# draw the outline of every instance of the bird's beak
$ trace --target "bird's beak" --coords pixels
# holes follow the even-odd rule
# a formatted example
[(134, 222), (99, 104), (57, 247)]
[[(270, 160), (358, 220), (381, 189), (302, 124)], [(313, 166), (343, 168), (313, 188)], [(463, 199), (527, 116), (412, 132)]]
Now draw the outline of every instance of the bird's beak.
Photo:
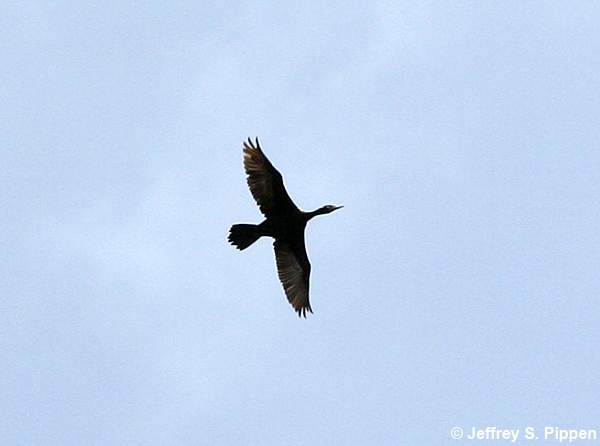
[(342, 208), (345, 206), (341, 205), (339, 206), (334, 206), (334, 209), (332, 210), (337, 210)]

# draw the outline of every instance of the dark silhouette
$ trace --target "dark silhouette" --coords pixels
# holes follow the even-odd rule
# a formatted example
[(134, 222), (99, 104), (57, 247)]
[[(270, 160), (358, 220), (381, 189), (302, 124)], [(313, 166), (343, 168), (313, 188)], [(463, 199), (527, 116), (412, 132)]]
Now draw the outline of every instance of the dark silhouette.
[(285, 189), (282, 176), (263, 153), (257, 138), (255, 144), (249, 139), (243, 144), (244, 166), (250, 191), (266, 219), (261, 224), (236, 224), (231, 227), (228, 241), (240, 250), (244, 250), (262, 236), (273, 237), (277, 269), (279, 278), (289, 301), (298, 315), (306, 317), (306, 311), (313, 312), (309, 302), (309, 279), (311, 267), (305, 248), (304, 233), (307, 222), (315, 216), (330, 213), (344, 206), (327, 205), (311, 212), (303, 212), (294, 204)]

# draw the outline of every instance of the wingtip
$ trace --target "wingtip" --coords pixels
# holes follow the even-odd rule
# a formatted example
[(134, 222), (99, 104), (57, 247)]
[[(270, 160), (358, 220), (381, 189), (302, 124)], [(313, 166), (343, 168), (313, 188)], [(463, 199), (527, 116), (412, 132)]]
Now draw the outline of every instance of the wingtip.
[(245, 149), (252, 149), (262, 151), (260, 145), (260, 143), (258, 137), (255, 137), (255, 141), (253, 142), (250, 136), (243, 143), (244, 150)]
[(312, 314), (313, 314), (313, 311), (309, 304), (308, 306), (295, 309), (295, 310), (297, 313), (299, 318), (305, 317), (303, 318), (307, 319), (307, 317), (306, 313), (308, 312)]

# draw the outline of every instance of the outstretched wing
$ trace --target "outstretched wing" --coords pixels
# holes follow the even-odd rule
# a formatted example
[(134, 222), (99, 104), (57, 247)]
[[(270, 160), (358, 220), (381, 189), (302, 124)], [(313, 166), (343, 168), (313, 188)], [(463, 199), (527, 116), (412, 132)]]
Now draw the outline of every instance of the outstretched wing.
[(288, 300), (298, 315), (306, 317), (306, 311), (312, 312), (309, 300), (309, 281), (311, 266), (307, 256), (303, 239), (301, 242), (293, 246), (288, 243), (275, 241), (274, 246), (278, 275), (283, 287)]
[(266, 217), (285, 214), (298, 210), (296, 206), (291, 199), (285, 189), (282, 176), (266, 157), (262, 151), (257, 138), (255, 144), (248, 137), (248, 141), (243, 143), (244, 163), (245, 172), (248, 175), (247, 182), (251, 192), (261, 211)]

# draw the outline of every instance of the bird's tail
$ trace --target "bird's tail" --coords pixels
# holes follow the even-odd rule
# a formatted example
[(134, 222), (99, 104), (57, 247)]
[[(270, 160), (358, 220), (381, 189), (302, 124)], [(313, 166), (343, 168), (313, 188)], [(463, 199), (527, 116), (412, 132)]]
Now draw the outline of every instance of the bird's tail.
[(235, 246), (240, 250), (244, 250), (260, 238), (261, 235), (257, 225), (251, 224), (236, 224), (231, 227), (229, 234), (228, 239), (231, 244)]

